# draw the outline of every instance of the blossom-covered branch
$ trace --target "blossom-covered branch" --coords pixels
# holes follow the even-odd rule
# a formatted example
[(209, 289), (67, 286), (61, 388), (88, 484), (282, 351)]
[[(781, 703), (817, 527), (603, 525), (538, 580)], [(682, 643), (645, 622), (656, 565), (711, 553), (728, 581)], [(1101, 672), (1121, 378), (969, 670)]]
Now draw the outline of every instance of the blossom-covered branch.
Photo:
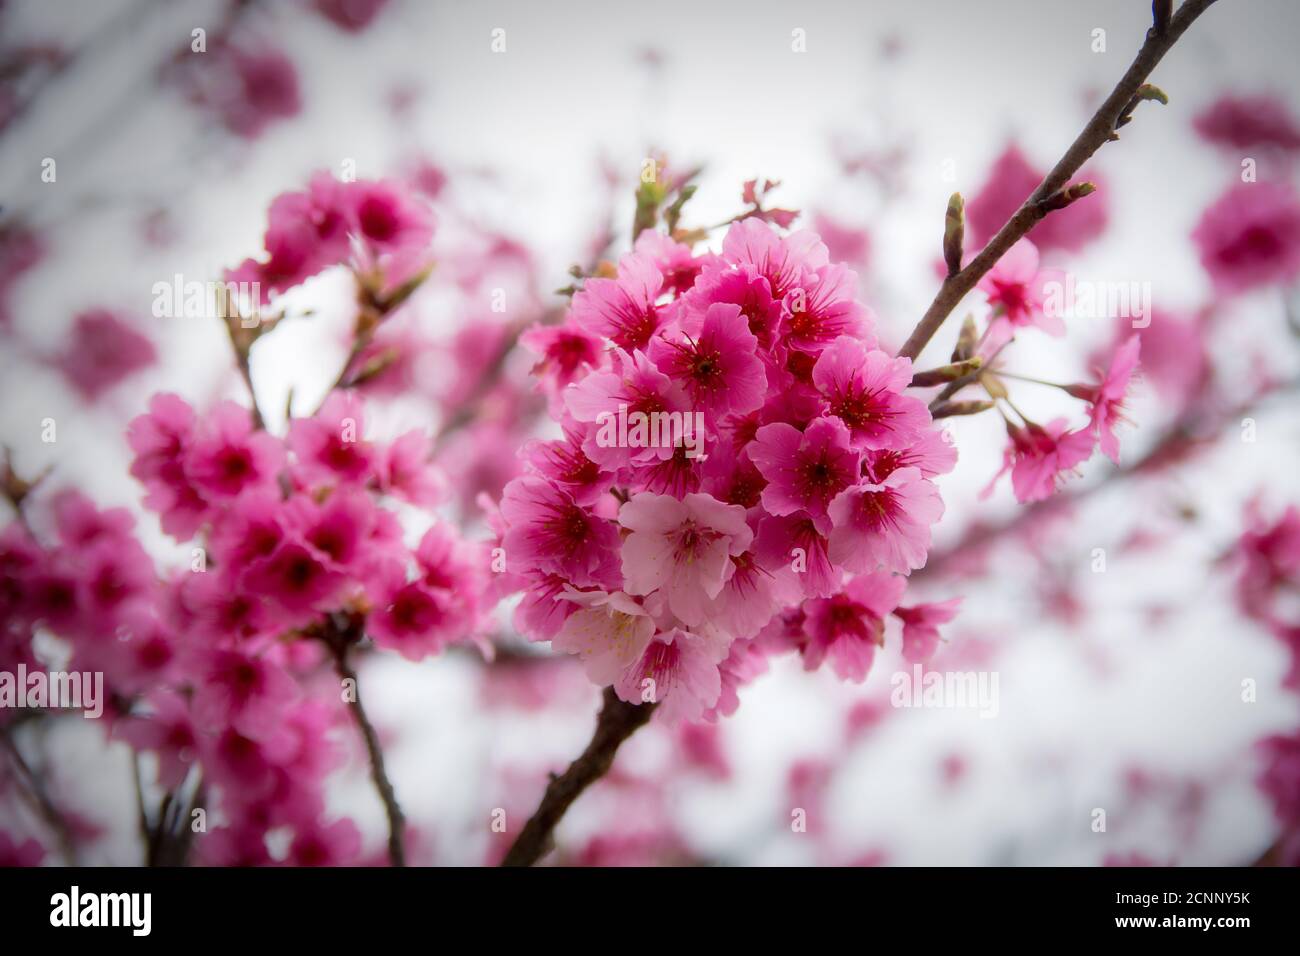
[(1134, 109), (1146, 79), (1173, 45), (1191, 25), (1215, 0), (1186, 0), (1166, 26), (1159, 13), (1133, 63), (1062, 157), (1016, 212), (965, 267), (945, 278), (931, 305), (899, 351), (899, 355), (916, 359), (956, 306), (1019, 240), (1025, 237), (1036, 224), (1056, 208), (1062, 208), (1075, 198), (1065, 193), (1068, 181), (1102, 145), (1119, 137), (1116, 130)]

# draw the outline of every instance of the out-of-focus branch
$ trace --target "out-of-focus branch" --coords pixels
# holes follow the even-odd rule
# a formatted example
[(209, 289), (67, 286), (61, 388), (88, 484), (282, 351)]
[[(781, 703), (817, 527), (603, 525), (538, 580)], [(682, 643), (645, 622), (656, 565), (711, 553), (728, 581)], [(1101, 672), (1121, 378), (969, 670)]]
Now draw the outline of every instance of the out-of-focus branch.
[[(508, 332), (500, 347), (486, 367), (473, 392), (460, 407), (444, 421), (434, 437), (435, 454), (452, 435), (475, 421), (480, 406), (500, 380), (507, 363), (518, 344), (520, 337), (531, 323), (515, 323)], [(555, 324), (564, 316), (562, 310), (547, 310), (540, 319), (542, 324)]]
[(179, 799), (181, 792), (180, 788), (167, 793), (159, 809), (158, 821), (152, 831), (147, 864), (152, 867), (186, 866), (194, 837), (192, 822), (194, 811), (202, 804), (205, 794), (205, 786), (200, 774), (195, 782), (189, 802), (183, 802)]
[(1097, 482), (1020, 508), (1003, 523), (973, 528), (949, 549), (932, 551), (925, 567), (912, 573), (912, 581), (942, 572), (944, 565), (1021, 530), (1046, 514), (1070, 507), (1113, 484), (1148, 473), (1177, 460), (1197, 446), (1215, 440), (1227, 426), (1256, 410), (1271, 398), (1300, 391), (1300, 377), (1282, 383), (1228, 409), (1216, 412), (1193, 408), (1178, 417), (1142, 456), (1110, 471)]
[(379, 326), (395, 311), (410, 298), (429, 276), (434, 268), (430, 265), (385, 296), (379, 288), (380, 274), (357, 275), (358, 289), (358, 310), (348, 355), (334, 380), (326, 391), (315, 411), (319, 412), (333, 391), (355, 387), (365, 376), (368, 370), (355, 368), (359, 358), (370, 345)]
[(562, 775), (552, 778), (540, 804), (510, 848), (502, 862), (502, 866), (532, 866), (551, 848), (553, 831), (571, 805), (588, 787), (607, 773), (621, 744), (650, 719), (656, 704), (633, 705), (620, 700), (611, 686), (604, 690), (604, 701), (593, 737), (583, 752)]
[(153, 858), (155, 841), (153, 828), (150, 822), (146, 807), (142, 771), (139, 756), (139, 752), (133, 749), (131, 755), (131, 765), (133, 788), (136, 806), (137, 824), (143, 847), (143, 854), (146, 864)]
[[(109, 23), (94, 32), (90, 38), (74, 49), (66, 51), (41, 51), (43, 55), (38, 58), (49, 62), (49, 67), (44, 77), (11, 110), (2, 132), (6, 133), (21, 123), (29, 114), (34, 113), (42, 95), (73, 74), (73, 69), (92, 48), (116, 44), (123, 38), (130, 37), (138, 30), (141, 19), (148, 13), (149, 0), (139, 0), (135, 4), (123, 11)], [(3, 78), (10, 82), (17, 81), (18, 76), (8, 75)], [(13, 74), (21, 72), (21, 67), (11, 65)]]
[(13, 738), (8, 727), (0, 727), (0, 744), (8, 754), (16, 772), (16, 776), (25, 794), (39, 814), (57, 837), (66, 865), (77, 866), (77, 854), (71, 828), (66, 818), (51, 799), (41, 779), (30, 767)]
[(1142, 97), (1141, 92), (1147, 77), (1168, 51), (1197, 18), (1216, 0), (1185, 0), (1172, 19), (1162, 23), (1158, 3), (1154, 23), (1136, 57), (1124, 75), (1062, 157), (1020, 208), (966, 267), (944, 279), (932, 303), (899, 352), (900, 356), (915, 359), (935, 334), (955, 307), (1010, 248), (1051, 211), (1069, 204), (1067, 182), (1103, 144), (1119, 137), (1115, 129), (1125, 121)]
[(6, 446), (0, 446), (0, 495), (13, 509), (16, 519), (31, 531), (23, 505), (28, 496), (50, 473), (51, 468), (46, 469), (34, 479), (26, 480), (16, 473), (12, 465), (12, 454)]

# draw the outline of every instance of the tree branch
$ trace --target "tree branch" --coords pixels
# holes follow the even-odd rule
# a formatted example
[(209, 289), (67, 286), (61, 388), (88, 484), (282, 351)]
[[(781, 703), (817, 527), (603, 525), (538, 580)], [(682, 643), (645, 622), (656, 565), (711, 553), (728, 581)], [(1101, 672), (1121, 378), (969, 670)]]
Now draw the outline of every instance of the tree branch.
[(569, 807), (590, 785), (607, 773), (621, 744), (650, 719), (656, 704), (633, 705), (619, 699), (611, 686), (604, 690), (604, 701), (592, 739), (583, 752), (562, 775), (552, 778), (540, 804), (510, 848), (500, 865), (511, 867), (531, 866), (552, 848), (552, 833)]
[(324, 641), (333, 653), (336, 672), (342, 681), (351, 680), (353, 693), (349, 708), (362, 734), (370, 763), (372, 780), (384, 806), (389, 826), (388, 850), (391, 866), (402, 867), (406, 866), (404, 841), (405, 819), (385, 767), (383, 752), (377, 733), (362, 704), (357, 673), (348, 660), (348, 649), (359, 635), (354, 622), (340, 628), (331, 622), (330, 629), (324, 636)]
[(1131, 110), (1147, 77), (1184, 32), (1215, 0), (1185, 0), (1172, 19), (1162, 24), (1158, 3), (1156, 9), (1156, 24), (1149, 30), (1138, 54), (1122, 78), (1063, 156), (1019, 209), (965, 268), (945, 278), (932, 303), (899, 352), (900, 356), (915, 360), (958, 303), (1017, 241), (1022, 238), (1056, 206), (1058, 194), (1069, 180), (1104, 143), (1117, 138), (1116, 126)]

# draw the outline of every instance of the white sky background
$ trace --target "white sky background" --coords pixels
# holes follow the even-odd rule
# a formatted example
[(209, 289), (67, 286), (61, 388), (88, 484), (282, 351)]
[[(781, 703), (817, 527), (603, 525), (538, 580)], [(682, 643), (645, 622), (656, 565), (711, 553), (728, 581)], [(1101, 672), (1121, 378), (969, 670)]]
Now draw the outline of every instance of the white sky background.
[[(682, 166), (708, 163), (686, 221), (712, 224), (738, 211), (740, 182), (758, 176), (783, 180), (776, 201), (870, 228), (874, 245), (868, 295), (887, 342), (898, 343), (933, 296), (944, 205), (954, 188), (972, 197), (1010, 135), (1044, 168), (1052, 164), (1129, 63), (1151, 16), (1149, 2), (601, 3), (394, 3), (358, 38), (288, 4), (271, 4), (270, 33), (299, 66), (305, 111), (247, 148), (204, 124), (192, 109), (150, 86), (162, 52), (213, 21), (217, 3), (160, 3), (144, 28), (115, 36), (110, 25), (128, 3), (14, 3), (14, 33), (96, 44), (86, 62), (48, 94), (40, 113), (0, 138), (0, 197), (52, 229), (53, 255), (15, 291), (19, 329), (38, 349), (56, 346), (76, 311), (100, 303), (132, 312), (161, 348), (163, 364), (85, 411), (55, 376), (12, 351), (0, 359), (0, 434), (28, 472), (47, 464), (106, 503), (135, 505), (141, 493), (127, 474), (123, 424), (161, 387), (203, 403), (222, 393), (243, 399), (216, 322), (151, 318), (152, 284), (176, 274), (203, 279), (259, 250), (268, 200), (351, 157), (363, 177), (390, 174), (421, 153), (445, 168), (461, 208), (524, 241), (542, 257), (545, 288), (564, 285), (603, 208), (597, 161), (604, 154), (629, 180), (618, 231), (630, 224), (631, 184), (651, 146)], [(1241, 501), (1263, 485), (1277, 504), (1294, 495), (1300, 431), (1293, 409), (1274, 406), (1253, 446), (1227, 441), (1200, 466), (1158, 489), (1106, 492), (1058, 540), (1060, 562), (1085, 574), (1093, 547), (1113, 547), (1139, 522), (1171, 525), (1174, 506), (1193, 502), (1205, 518), (1175, 549), (1111, 561), (1108, 574), (1078, 579), (1091, 616), (1071, 632), (1040, 615), (1023, 566), (970, 590), (953, 638), (995, 641), (1002, 699), (996, 720), (969, 712), (899, 711), (845, 763), (828, 800), (830, 846), (788, 832), (784, 774), (795, 756), (838, 758), (843, 712), (853, 699), (885, 694), (897, 660), (882, 654), (866, 687), (843, 686), (829, 673), (805, 675), (788, 659), (746, 691), (724, 737), (737, 774), (728, 785), (686, 781), (672, 790), (672, 813), (700, 849), (727, 862), (837, 862), (878, 847), (895, 863), (1097, 863), (1105, 853), (1136, 850), (1190, 864), (1247, 861), (1269, 841), (1271, 818), (1252, 786), (1251, 740), (1295, 722), (1295, 700), (1276, 691), (1284, 663), (1280, 647), (1237, 617), (1206, 565), (1238, 528)], [(1157, 307), (1195, 308), (1209, 293), (1187, 235), (1203, 208), (1235, 179), (1236, 163), (1194, 140), (1189, 118), (1222, 90), (1279, 92), (1300, 113), (1294, 45), (1300, 9), (1285, 0), (1223, 0), (1194, 26), (1153, 76), (1172, 103), (1147, 105), (1099, 159), (1111, 191), (1111, 225), (1104, 239), (1066, 264), (1084, 278), (1151, 282)], [(363, 678), (373, 714), (392, 734), (390, 765), (408, 817), (436, 843), (439, 863), (480, 860), (492, 807), (518, 805), (486, 780), (506, 762), (538, 770), (575, 756), (588, 735), (595, 694), (544, 720), (484, 713), (465, 662), (443, 658), (420, 665), (375, 658)], [(254, 373), (265, 406), (277, 409), (291, 383), (307, 406), (337, 371), (346, 308), (326, 305), (315, 326), (284, 327), (257, 348)], [(1005, 485), (987, 504), (974, 499), (1000, 461), (1003, 438), (996, 420), (955, 425), (962, 462), (941, 484), (948, 507), (938, 540), (950, 541), (974, 513), (993, 518), (1016, 508)], [(122, 756), (90, 733), (62, 733), (59, 744), (96, 782), (66, 782), (92, 815), (120, 823), (102, 858), (132, 863), (132, 820)], [(1216, 783), (1201, 833), (1185, 840), (1159, 810), (1141, 817), (1122, 810), (1120, 771), (1134, 763)], [(1012, 367), (1059, 381), (1080, 376), (1085, 354), (1110, 331), (1079, 322), (1064, 342), (1023, 336)], [(828, 146), (835, 136), (872, 149), (904, 144), (903, 193), (888, 203), (865, 180), (844, 181)], [(1264, 295), (1237, 306), (1238, 347), (1269, 352), (1280, 304)], [(359, 762), (337, 796), (379, 846), (384, 822)], [(178, 240), (160, 250), (141, 240), (140, 219), (163, 206)], [(619, 760), (651, 769), (665, 758), (662, 738), (635, 738)], [(971, 769), (953, 790), (940, 787), (940, 761), (960, 752)], [(410, 116), (398, 122), (384, 104), (396, 88), (419, 93)], [(600, 798), (578, 804), (562, 832), (584, 833)], [(1029, 385), (1019, 399), (1048, 419), (1053, 397)], [(1108, 807), (1110, 833), (1090, 833), (1091, 808)], [(1176, 611), (1154, 627), (1141, 612), (1159, 600)], [(39, 421), (58, 419), (58, 445), (39, 444)], [(58, 158), (58, 184), (39, 183), (42, 157)], [(1259, 703), (1240, 703), (1241, 678), (1259, 680)], [(490, 31), (507, 30), (507, 53), (490, 53)], [(926, 357), (947, 355), (957, 319)], [(1125, 454), (1141, 453), (1142, 429), (1125, 434)], [(806, 29), (807, 53), (791, 53), (792, 29)], [(1090, 482), (1113, 466), (1098, 456), (1084, 471)], [(1107, 30), (1108, 52), (1091, 52), (1096, 27)], [(638, 55), (650, 47), (665, 57), (654, 71)], [(1138, 398), (1134, 421), (1154, 406)]]

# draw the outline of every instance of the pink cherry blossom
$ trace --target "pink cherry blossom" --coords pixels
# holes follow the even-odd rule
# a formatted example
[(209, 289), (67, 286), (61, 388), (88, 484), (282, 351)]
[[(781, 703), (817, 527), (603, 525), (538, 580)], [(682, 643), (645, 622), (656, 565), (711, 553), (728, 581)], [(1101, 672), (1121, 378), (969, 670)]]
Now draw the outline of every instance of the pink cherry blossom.
[(413, 429), (402, 434), (388, 444), (378, 465), (379, 485), (385, 493), (393, 494), (415, 505), (430, 507), (443, 502), (447, 492), (445, 476), (432, 463), (432, 440), (423, 430)]
[(520, 343), (540, 358), (532, 371), (555, 389), (561, 389), (577, 379), (585, 368), (599, 368), (602, 358), (602, 339), (569, 320), (558, 325), (533, 325), (520, 336)]
[(1059, 418), (1044, 426), (1028, 423), (1023, 428), (1007, 422), (1007, 430), (1012, 442), (1005, 451), (1003, 468), (985, 490), (986, 496), (1001, 475), (1011, 470), (1013, 490), (1018, 501), (1024, 503), (1046, 499), (1055, 493), (1064, 474), (1072, 472), (1091, 456), (1095, 443), (1090, 429), (1069, 431), (1065, 419)]
[(373, 445), (364, 440), (364, 409), (360, 398), (348, 392), (333, 392), (316, 415), (310, 418), (296, 418), (291, 421), (288, 443), (295, 456), (297, 475), (309, 485), (326, 485), (340, 482), (364, 484), (374, 476), (379, 465), (379, 455)]
[(599, 686), (610, 686), (631, 666), (641, 658), (656, 630), (655, 622), (643, 606), (624, 592), (582, 591), (567, 588), (556, 598), (560, 602), (570, 602), (574, 607), (552, 639), (552, 647), (556, 650), (579, 656), (590, 679)]
[(260, 595), (279, 608), (295, 623), (304, 623), (312, 618), (313, 612), (328, 611), (339, 598), (347, 583), (346, 576), (331, 567), (331, 563), (301, 540), (291, 538), (278, 545), (268, 556), (248, 565), (244, 575), (244, 584), (252, 593)]
[(343, 866), (356, 862), (362, 847), (361, 834), (351, 819), (339, 819), (327, 825), (316, 825), (298, 828), (289, 851), (290, 860), (294, 866)]
[(212, 112), (229, 131), (245, 139), (257, 139), (272, 124), (298, 115), (303, 106), (297, 71), (292, 61), (280, 50), (263, 45), (243, 47), (221, 42), (203, 56), (183, 63), (178, 75), (187, 94), (195, 103)]
[(409, 660), (415, 661), (437, 652), (449, 644), (469, 637), (473, 620), (466, 603), (452, 590), (432, 585), (423, 578), (408, 579), (405, 569), (399, 563), (387, 567), (379, 576), (373, 608), (367, 619), (367, 627), (377, 644), (395, 651)]
[(651, 343), (648, 351), (659, 370), (680, 386), (689, 397), (694, 408), (715, 419), (730, 413), (742, 415), (760, 408), (764, 401), (767, 383), (762, 364), (756, 353), (757, 343), (739, 306), (723, 303), (712, 304), (697, 323), (690, 315)]
[(716, 259), (711, 254), (699, 255), (693, 253), (690, 246), (675, 241), (663, 233), (656, 230), (645, 230), (638, 236), (634, 245), (634, 252), (649, 257), (663, 275), (665, 288), (679, 294), (692, 289), (702, 270)]
[(762, 493), (762, 504), (772, 515), (790, 515), (797, 511), (806, 511), (828, 532), (830, 524), (826, 517), (827, 505), (843, 490), (856, 482), (859, 475), (859, 454), (850, 448), (850, 432), (839, 418), (822, 417), (811, 423), (804, 432), (784, 423), (774, 423), (758, 429), (755, 440), (748, 448), (749, 456), (768, 483)]
[(621, 526), (631, 532), (622, 544), (622, 568), (628, 594), (645, 595), (662, 590), (674, 615), (687, 625), (699, 625), (710, 617), (712, 604), (736, 569), (730, 558), (747, 550), (753, 538), (742, 507), (722, 503), (708, 494), (692, 493), (682, 499), (642, 492), (621, 507), (618, 518)]
[(103, 308), (84, 312), (75, 317), (69, 337), (69, 347), (49, 360), (83, 399), (89, 402), (95, 400), (129, 378), (157, 363), (157, 352), (152, 342), (123, 317)]
[(863, 475), (879, 484), (897, 468), (917, 467), (924, 478), (932, 478), (951, 472), (956, 464), (958, 454), (956, 446), (946, 432), (936, 429), (930, 429), (923, 433), (913, 445), (904, 449), (871, 450), (866, 453), (863, 464)]
[(562, 575), (578, 587), (598, 587), (617, 584), (619, 543), (617, 530), (612, 522), (596, 515), (578, 503), (569, 492), (544, 478), (526, 475), (511, 481), (504, 490), (501, 502), (501, 514), (508, 528), (503, 541), (508, 563), (513, 567), (538, 569)]
[(716, 268), (706, 271), (682, 299), (685, 310), (689, 313), (705, 313), (713, 304), (726, 303), (739, 307), (759, 347), (759, 355), (766, 355), (777, 340), (782, 318), (781, 302), (773, 298), (769, 282), (750, 265), (731, 269)]
[(266, 655), (255, 655), (240, 651), (215, 650), (204, 653), (199, 669), (204, 678), (197, 686), (193, 707), (197, 723), (207, 727), (230, 727), (246, 737), (259, 740), (264, 734), (276, 732), (279, 716), (297, 695), (297, 684)]
[(23, 839), (21, 834), (14, 836), (4, 830), (0, 830), (0, 867), (38, 867), (46, 855), (45, 848), (34, 838)]
[(827, 597), (837, 589), (843, 576), (843, 569), (832, 562), (829, 556), (828, 530), (824, 533), (816, 520), (803, 510), (784, 516), (767, 516), (761, 520), (754, 545), (755, 554), (760, 564), (776, 574), (788, 569), (794, 572), (807, 597)]
[(619, 347), (629, 349), (643, 349), (665, 320), (656, 305), (663, 283), (663, 275), (649, 256), (632, 254), (619, 263), (617, 279), (596, 278), (587, 280), (582, 289), (573, 296), (571, 319), (578, 327), (595, 335), (610, 339)]
[(1098, 436), (1101, 450), (1117, 464), (1119, 459), (1119, 443), (1114, 431), (1116, 425), (1124, 420), (1123, 407), (1133, 375), (1137, 369), (1141, 340), (1139, 336), (1134, 335), (1122, 343), (1116, 350), (1107, 371), (1096, 384), (1071, 386), (1068, 390), (1071, 394), (1091, 403), (1090, 424), (1094, 434)]
[(433, 234), (434, 224), (431, 211), (419, 198), (394, 182), (358, 180), (349, 184), (343, 194), (343, 212), (351, 234), (357, 237), (375, 257), (387, 254), (402, 258), (422, 253), (427, 247)]
[(659, 704), (658, 718), (668, 723), (699, 720), (717, 701), (722, 688), (715, 643), (681, 628), (654, 637), (636, 661), (627, 667), (614, 685), (619, 697), (630, 703), (654, 702)]
[(283, 447), (278, 440), (264, 432), (255, 430), (248, 410), (232, 402), (224, 402), (215, 407), (204, 420), (189, 446), (185, 459), (185, 472), (193, 486), (209, 501), (229, 501), (250, 490), (275, 488), (284, 461)]
[(766, 279), (773, 299), (779, 302), (819, 269), (828, 264), (829, 256), (825, 246), (816, 235), (807, 231), (800, 231), (781, 237), (771, 228), (757, 219), (747, 218), (731, 226), (723, 240), (722, 252), (723, 260), (730, 266), (749, 267), (758, 275)]
[(807, 616), (804, 626), (805, 641), (802, 652), (805, 668), (815, 669), (828, 660), (835, 673), (844, 680), (861, 683), (867, 675), (877, 648), (884, 645), (884, 619), (896, 608), (906, 586), (906, 579), (883, 572), (874, 572), (852, 578), (837, 595), (811, 600), (805, 606)]
[(881, 484), (862, 483), (845, 490), (831, 502), (827, 511), (835, 526), (829, 537), (829, 553), (831, 560), (850, 571), (868, 571), (878, 567), (903, 574), (924, 566), (930, 543), (930, 528), (943, 514), (943, 503), (935, 486), (921, 476), (919, 469), (903, 468), (892, 472)]
[(595, 372), (565, 390), (564, 399), (569, 413), (579, 422), (594, 424), (582, 446), (589, 459), (613, 469), (630, 463), (672, 458), (675, 448), (672, 442), (680, 436), (668, 436), (666, 442), (660, 434), (640, 445), (609, 440), (604, 432), (623, 419), (632, 420), (631, 416), (640, 415), (649, 419), (659, 413), (689, 414), (692, 410), (683, 388), (656, 368), (645, 352), (615, 353), (610, 371)]
[(940, 643), (939, 626), (949, 622), (954, 618), (961, 603), (962, 598), (954, 598), (943, 602), (922, 604), (911, 607), (896, 607), (892, 613), (903, 622), (902, 651), (904, 659), (912, 663), (928, 661)]
[(979, 281), (976, 287), (986, 294), (993, 313), (989, 336), (1001, 341), (1020, 328), (1037, 327), (1054, 336), (1065, 335), (1065, 325), (1060, 315), (1052, 308), (1048, 297), (1049, 283), (1062, 281), (1059, 271), (1040, 269), (1038, 249), (1027, 238), (1015, 243)]
[(579, 605), (569, 600), (561, 600), (569, 586), (567, 578), (560, 574), (525, 571), (520, 577), (518, 586), (522, 588), (523, 594), (513, 616), (513, 623), (523, 636), (533, 641), (543, 641), (552, 640), (562, 627), (567, 618), (578, 609)]
[(843, 262), (860, 268), (867, 265), (871, 257), (872, 242), (870, 233), (866, 229), (847, 224), (835, 217), (823, 212), (817, 212), (813, 218), (814, 229), (827, 247), (830, 259), (837, 262)]
[(772, 618), (778, 611), (802, 598), (802, 586), (790, 562), (770, 570), (758, 562), (754, 552), (750, 550), (730, 558), (734, 568), (714, 602), (712, 621), (726, 633), (740, 640), (754, 637)]
[(1284, 152), (1300, 151), (1300, 131), (1284, 100), (1268, 95), (1237, 95), (1229, 93), (1218, 98), (1196, 116), (1193, 124), (1198, 134), (1208, 141), (1235, 151), (1239, 151), (1261, 146), (1274, 148)]
[(1229, 295), (1242, 293), (1265, 286), (1291, 284), (1300, 272), (1300, 202), (1291, 186), (1280, 183), (1263, 181), (1235, 184), (1205, 211), (1192, 234), (1202, 263), (1218, 292)]
[(783, 341), (791, 350), (816, 355), (840, 336), (849, 336), (869, 347), (876, 345), (867, 310), (856, 301), (857, 275), (844, 266), (840, 264), (822, 268), (800, 280), (803, 284), (792, 289), (783, 300)]
[(853, 446), (862, 449), (903, 449), (911, 447), (922, 439), (931, 421), (925, 403), (904, 393), (912, 378), (912, 364), (907, 358), (891, 358), (886, 352), (867, 348), (858, 340), (848, 336), (841, 336), (828, 346), (818, 358), (813, 370), (813, 382), (827, 402), (827, 412), (841, 420), (849, 429)]
[(346, 31), (354, 33), (365, 30), (382, 11), (389, 0), (314, 0), (314, 6), (327, 18)]
[(145, 505), (160, 514), (163, 530), (183, 540), (193, 535), (205, 518), (209, 506), (186, 473), (186, 454), (193, 439), (196, 417), (192, 408), (175, 394), (163, 393), (151, 398), (149, 412), (136, 417), (128, 425), (127, 440), (135, 454), (130, 473), (145, 485)]
[(537, 473), (549, 479), (569, 492), (579, 504), (589, 505), (607, 492), (612, 482), (612, 472), (589, 458), (583, 448), (584, 433), (577, 423), (570, 421), (564, 424), (564, 439), (554, 441), (535, 441), (525, 447), (522, 454)]

